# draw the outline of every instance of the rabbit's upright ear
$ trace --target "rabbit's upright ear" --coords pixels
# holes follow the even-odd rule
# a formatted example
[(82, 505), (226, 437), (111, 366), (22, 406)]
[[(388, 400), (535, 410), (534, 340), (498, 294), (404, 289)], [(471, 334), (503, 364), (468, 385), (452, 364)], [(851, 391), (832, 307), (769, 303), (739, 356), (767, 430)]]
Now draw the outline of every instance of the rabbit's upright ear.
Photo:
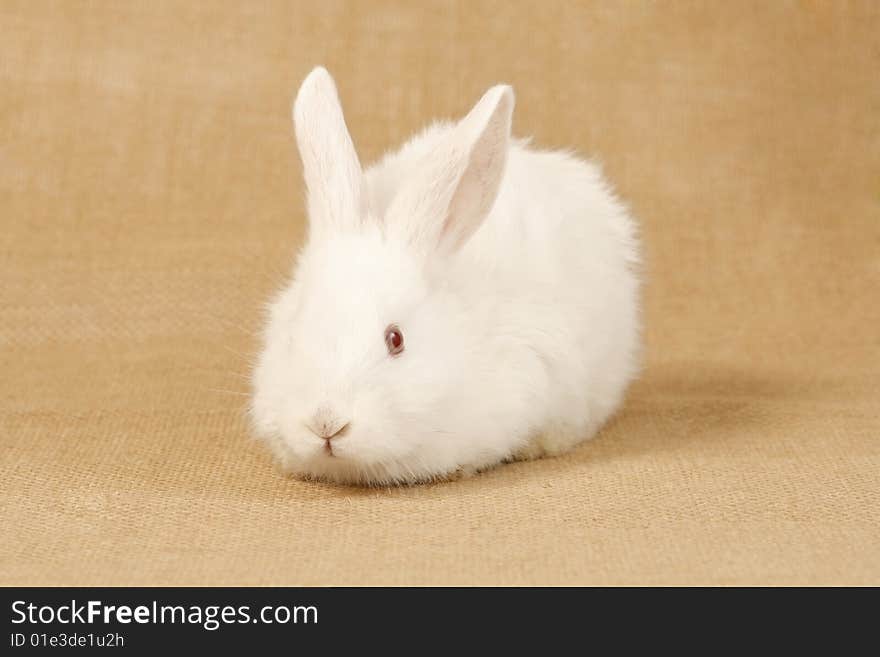
[(514, 97), (510, 86), (500, 85), (488, 90), (466, 117), (456, 125), (451, 136), (434, 150), (403, 185), (389, 207), (385, 220), (390, 231), (403, 231), (408, 239), (423, 252), (451, 253), (461, 247), (481, 225), (494, 204), (504, 172), (509, 146)]
[(297, 142), (302, 161), (308, 196), (309, 216), (312, 230), (338, 229), (359, 224), (365, 216), (362, 169), (346, 125), (334, 81), (325, 68), (317, 67), (303, 81), (293, 106), (293, 117)]

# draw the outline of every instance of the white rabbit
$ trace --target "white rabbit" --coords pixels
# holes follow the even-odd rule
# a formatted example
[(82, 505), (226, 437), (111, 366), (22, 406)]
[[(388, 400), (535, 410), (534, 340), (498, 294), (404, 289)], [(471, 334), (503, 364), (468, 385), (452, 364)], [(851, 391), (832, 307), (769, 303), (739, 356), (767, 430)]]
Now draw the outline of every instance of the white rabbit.
[(301, 476), (348, 483), (383, 484), (424, 481), (479, 470), (506, 460), (558, 454), (591, 437), (621, 403), (627, 386), (637, 372), (639, 345), (639, 252), (635, 224), (594, 166), (565, 153), (536, 151), (509, 136), (515, 96), (509, 86), (493, 86), (460, 123), (437, 123), (363, 173), (348, 133), (333, 80), (324, 68), (315, 68), (303, 82), (294, 104), (293, 119), (308, 192), (309, 235), (290, 283), (272, 303), (264, 347), (253, 376), (252, 415), (256, 433), (267, 441), (285, 470)]

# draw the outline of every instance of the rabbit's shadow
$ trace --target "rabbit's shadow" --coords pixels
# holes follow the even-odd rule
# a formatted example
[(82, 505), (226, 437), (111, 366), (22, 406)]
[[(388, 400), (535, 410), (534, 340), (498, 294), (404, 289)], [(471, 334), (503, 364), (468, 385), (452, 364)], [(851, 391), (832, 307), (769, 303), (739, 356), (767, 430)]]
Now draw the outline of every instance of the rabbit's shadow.
[(819, 394), (828, 395), (827, 382), (821, 391), (787, 373), (744, 369), (703, 363), (672, 363), (649, 370), (631, 389), (624, 407), (596, 436), (568, 454), (542, 464), (531, 472), (524, 468), (519, 471), (523, 477), (558, 475), (568, 467), (582, 471), (598, 461), (621, 460), (631, 461), (674, 454), (684, 459), (723, 452), (731, 456), (749, 452), (754, 441), (759, 440), (765, 444), (779, 435), (787, 418), (797, 417), (796, 402), (808, 402)]
[(684, 452), (695, 449), (713, 449), (761, 426), (772, 427), (777, 419), (790, 414), (792, 402), (809, 400), (816, 390), (787, 373), (741, 369), (699, 364), (656, 369), (634, 385), (625, 407), (600, 436), (616, 441), (613, 446), (600, 444), (604, 448), (624, 456), (633, 456), (648, 452), (656, 454), (658, 450)]

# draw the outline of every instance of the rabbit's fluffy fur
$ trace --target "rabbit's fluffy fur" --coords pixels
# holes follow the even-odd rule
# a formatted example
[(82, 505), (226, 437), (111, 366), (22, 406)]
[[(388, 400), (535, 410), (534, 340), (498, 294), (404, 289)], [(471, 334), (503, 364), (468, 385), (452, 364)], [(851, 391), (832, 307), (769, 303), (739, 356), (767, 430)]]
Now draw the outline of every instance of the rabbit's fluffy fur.
[[(639, 252), (635, 223), (592, 164), (566, 153), (538, 151), (509, 136), (514, 100), (510, 87), (493, 86), (460, 123), (437, 123), (363, 173), (349, 136), (333, 81), (325, 69), (315, 68), (303, 82), (294, 105), (294, 121), (308, 194), (309, 236), (289, 284), (271, 303), (265, 344), (253, 376), (252, 415), (256, 433), (267, 442), (285, 470), (300, 476), (350, 483), (385, 484), (425, 481), (479, 470), (507, 460), (558, 454), (591, 437), (621, 404), (627, 386), (636, 374), (639, 348)], [(385, 336), (392, 324), (403, 334), (403, 352), (392, 356)]]

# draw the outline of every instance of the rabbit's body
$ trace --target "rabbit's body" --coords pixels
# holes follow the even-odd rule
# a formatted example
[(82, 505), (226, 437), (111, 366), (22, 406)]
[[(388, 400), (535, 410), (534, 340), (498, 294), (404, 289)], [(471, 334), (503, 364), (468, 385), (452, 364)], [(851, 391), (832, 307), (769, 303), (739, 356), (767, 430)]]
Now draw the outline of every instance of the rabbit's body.
[[(638, 346), (638, 250), (634, 223), (608, 189), (596, 167), (564, 153), (532, 151), (525, 142), (508, 141), (512, 94), (497, 86), (458, 124), (436, 124), (360, 175), (347, 211), (331, 205), (341, 203), (333, 194), (318, 198), (309, 177), (309, 141), (297, 125), (310, 191), (310, 215), (358, 212), (373, 219), (314, 233), (300, 259), (295, 280), (274, 305), (264, 352), (255, 375), (254, 414), (258, 428), (289, 471), (346, 482), (385, 483), (422, 480), (481, 469), (506, 460), (559, 453), (592, 436), (621, 403), (626, 387), (636, 373)], [(405, 351), (383, 355), (374, 345), (383, 326), (399, 328), (406, 341)], [(309, 328), (324, 320), (348, 336), (325, 341)], [(324, 291), (334, 298), (332, 305), (318, 299)], [(308, 370), (309, 376), (287, 374), (289, 369)]]

